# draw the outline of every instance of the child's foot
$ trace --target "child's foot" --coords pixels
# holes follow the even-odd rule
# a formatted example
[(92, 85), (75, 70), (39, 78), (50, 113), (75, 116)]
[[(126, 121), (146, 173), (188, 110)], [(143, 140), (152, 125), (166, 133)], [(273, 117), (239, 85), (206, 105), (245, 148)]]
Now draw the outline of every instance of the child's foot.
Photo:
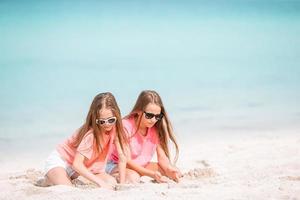
[(47, 187), (51, 185), (48, 180), (48, 179), (44, 177), (39, 179), (36, 181), (37, 182), (33, 184), (36, 186), (43, 187)]

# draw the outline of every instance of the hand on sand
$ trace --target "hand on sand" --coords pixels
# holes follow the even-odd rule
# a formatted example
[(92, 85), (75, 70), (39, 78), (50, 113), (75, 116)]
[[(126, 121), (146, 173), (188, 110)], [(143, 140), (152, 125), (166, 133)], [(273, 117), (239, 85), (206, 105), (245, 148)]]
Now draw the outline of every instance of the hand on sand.
[(179, 181), (182, 176), (182, 174), (179, 169), (173, 166), (169, 166), (166, 171), (166, 174), (168, 177), (176, 182), (180, 182)]
[(99, 182), (101, 183), (97, 183), (101, 188), (111, 190), (115, 190), (115, 185), (110, 184), (103, 182)]
[(158, 183), (166, 183), (168, 180), (168, 178), (162, 175), (159, 171), (155, 171), (153, 177)]

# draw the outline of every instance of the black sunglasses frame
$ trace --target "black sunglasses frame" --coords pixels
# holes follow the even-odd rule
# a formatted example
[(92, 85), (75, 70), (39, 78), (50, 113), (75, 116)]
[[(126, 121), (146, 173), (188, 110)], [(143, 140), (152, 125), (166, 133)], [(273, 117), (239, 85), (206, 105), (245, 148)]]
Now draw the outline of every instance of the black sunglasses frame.
[(144, 111), (145, 115), (145, 118), (148, 119), (152, 119), (154, 116), (156, 120), (159, 121), (163, 118), (164, 115), (162, 113), (158, 114), (155, 114)]

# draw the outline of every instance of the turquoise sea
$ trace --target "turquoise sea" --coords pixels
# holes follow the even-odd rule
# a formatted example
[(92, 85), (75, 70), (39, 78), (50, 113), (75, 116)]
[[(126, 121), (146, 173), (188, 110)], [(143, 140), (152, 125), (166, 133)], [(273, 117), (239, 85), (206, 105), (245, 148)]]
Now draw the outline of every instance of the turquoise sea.
[(251, 134), (255, 132), (278, 132), (292, 131), (299, 133), (300, 121), (300, 1), (262, 0), (194, 1), (33, 1), (2, 1), (0, 8), (0, 160), (9, 155), (30, 152), (46, 152), (51, 150), (57, 142), (69, 135), (83, 123), (93, 97), (100, 92), (110, 91), (115, 95), (124, 116), (130, 111), (140, 91), (146, 89), (154, 89), (160, 93), (179, 139), (185, 139), (217, 133)]

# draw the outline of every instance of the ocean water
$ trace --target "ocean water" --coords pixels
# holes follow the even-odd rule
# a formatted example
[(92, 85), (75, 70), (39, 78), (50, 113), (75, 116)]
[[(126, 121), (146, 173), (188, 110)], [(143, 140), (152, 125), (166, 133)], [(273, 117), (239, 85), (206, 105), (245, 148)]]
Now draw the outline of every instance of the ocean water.
[(107, 2), (89, 1), (0, 1), (0, 149), (2, 155), (13, 152), (49, 151), (58, 142), (69, 135), (83, 123), (94, 96), (100, 92), (111, 91), (117, 99), (123, 115), (127, 114), (133, 106), (140, 91), (146, 89), (154, 89), (160, 93), (179, 139), (183, 139), (218, 133), (250, 134), (256, 132), (294, 131), (299, 133), (300, 121), (300, 1), (261, 0), (243, 1), (203, 1), (111, 1)]

